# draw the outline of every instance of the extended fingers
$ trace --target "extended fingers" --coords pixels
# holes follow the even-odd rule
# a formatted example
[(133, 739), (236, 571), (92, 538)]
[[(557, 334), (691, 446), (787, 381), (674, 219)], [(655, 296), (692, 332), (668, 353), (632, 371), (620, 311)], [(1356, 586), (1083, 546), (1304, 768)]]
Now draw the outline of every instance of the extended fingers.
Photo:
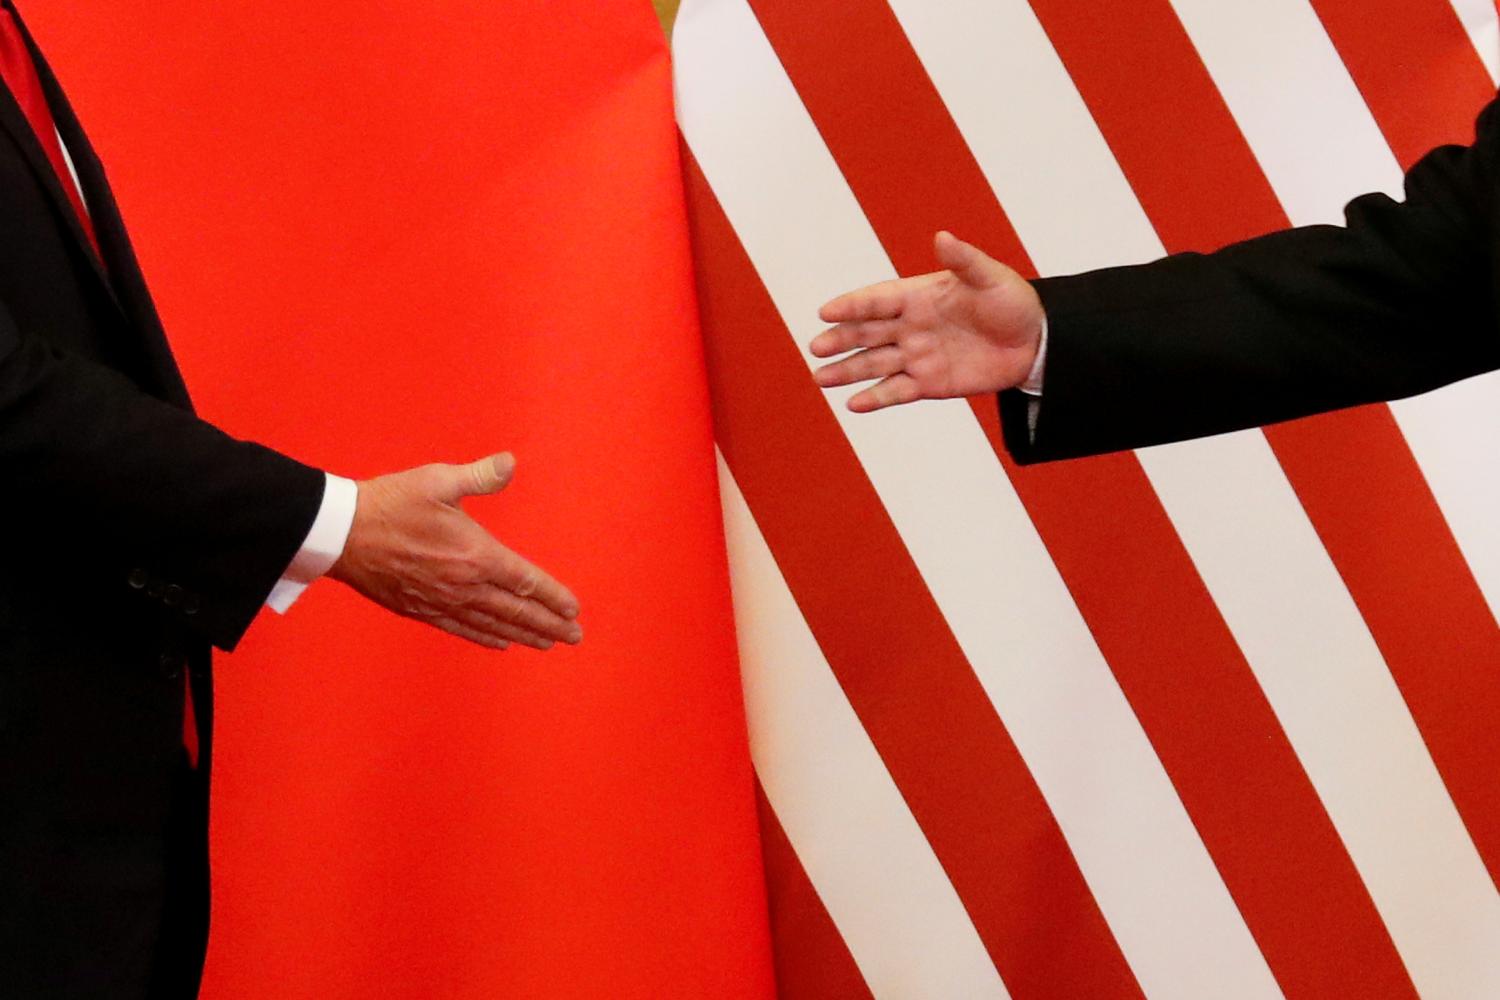
[(904, 365), (902, 352), (897, 346), (889, 345), (860, 352), (839, 362), (822, 367), (815, 372), (815, 380), (822, 387), (829, 388), (886, 377), (901, 371)]
[(462, 624), (474, 630), (501, 640), (543, 651), (551, 649), (558, 641), (513, 623), (502, 620), (489, 613), (471, 608), (467, 608), (455, 613), (455, 618)]
[(558, 641), (575, 643), (581, 639), (581, 630), (576, 622), (568, 622), (535, 605), (506, 592), (491, 589), (480, 598), (462, 606), (456, 606), (447, 611), (414, 615), (457, 636), (490, 648), (503, 650), (514, 644), (545, 651), (551, 649)]
[(582, 627), (573, 619), (561, 615), (532, 598), (522, 596), (511, 590), (496, 586), (490, 588), (472, 609), (514, 628), (519, 628), (544, 639), (576, 645), (582, 638)]
[(844, 323), (895, 318), (901, 314), (908, 286), (907, 279), (895, 279), (872, 285), (840, 296), (825, 304), (819, 311), (820, 318), (826, 323)]
[(478, 628), (446, 616), (439, 616), (429, 619), (431, 624), (455, 636), (487, 648), (502, 651), (508, 649), (511, 643), (488, 629)]
[(823, 332), (810, 343), (809, 348), (813, 355), (819, 357), (830, 357), (858, 348), (871, 348), (894, 343), (901, 329), (900, 320), (886, 319), (843, 323)]
[(497, 544), (497, 551), (490, 568), (490, 579), (495, 585), (524, 599), (528, 599), (549, 611), (555, 617), (571, 620), (579, 615), (579, 601), (569, 590), (544, 571), (508, 549)]
[(849, 410), (859, 413), (866, 413), (892, 406), (910, 403), (923, 398), (917, 382), (909, 375), (901, 373), (891, 376), (852, 397), (848, 403)]
[(575, 645), (582, 640), (582, 630), (576, 621), (580, 605), (572, 593), (549, 575), (485, 533), (481, 537), (475, 566), (478, 576), (474, 587), (465, 589), (464, 610), (484, 616), (519, 632), (505, 633), (505, 637), (540, 648), (539, 643), (562, 642)]

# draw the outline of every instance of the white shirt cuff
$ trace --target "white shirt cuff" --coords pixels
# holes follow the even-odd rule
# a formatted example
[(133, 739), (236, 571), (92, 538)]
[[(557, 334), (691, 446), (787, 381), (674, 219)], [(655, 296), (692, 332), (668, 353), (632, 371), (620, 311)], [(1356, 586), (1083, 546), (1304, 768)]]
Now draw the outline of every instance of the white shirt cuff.
[(1018, 387), (1022, 393), (1034, 396), (1042, 396), (1047, 354), (1049, 324), (1044, 314), (1037, 354), (1027, 377)]
[(1037, 354), (1028, 376), (1018, 388), (1023, 393), (1031, 397), (1027, 402), (1027, 420), (1029, 440), (1034, 443), (1039, 419), (1048, 343), (1048, 321), (1044, 314)]
[(285, 614), (311, 583), (326, 574), (342, 555), (354, 520), (358, 494), (357, 484), (351, 480), (325, 473), (326, 485), (320, 508), (303, 544), (282, 576), (273, 588), (265, 604), (278, 614)]

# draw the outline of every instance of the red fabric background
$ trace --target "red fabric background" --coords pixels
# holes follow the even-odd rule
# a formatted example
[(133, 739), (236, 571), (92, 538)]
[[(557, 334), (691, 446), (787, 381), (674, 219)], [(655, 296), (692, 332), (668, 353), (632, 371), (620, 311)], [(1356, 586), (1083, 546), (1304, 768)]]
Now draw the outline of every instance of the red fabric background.
[(207, 4), (185, 0), (31, 0), (22, 7), (104, 155), (190, 384), (210, 420), (353, 477), (511, 448), (522, 462), (510, 493), (470, 508), (503, 538), (571, 584), (583, 602), (587, 641), (579, 651), (486, 653), (377, 612), (331, 582), (315, 586), (287, 619), (264, 616), (237, 655), (220, 658), (214, 834), (216, 893), (207, 998), (769, 997), (772, 993), (762, 874), (739, 688), (663, 40), (645, 0), (579, 0), (573, 4), (360, 2)]

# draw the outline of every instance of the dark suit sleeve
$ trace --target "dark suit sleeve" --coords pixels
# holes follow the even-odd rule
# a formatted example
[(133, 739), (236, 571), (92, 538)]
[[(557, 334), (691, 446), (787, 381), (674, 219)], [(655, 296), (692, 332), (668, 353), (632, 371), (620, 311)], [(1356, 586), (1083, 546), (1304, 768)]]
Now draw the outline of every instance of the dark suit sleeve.
[(18, 329), (9, 312), (0, 305), (0, 471), (10, 492), (6, 505), (45, 531), (63, 530), (119, 560), (117, 586), (161, 593), (175, 586), (170, 605), (185, 623), (220, 648), (233, 649), (305, 538), (322, 500), (324, 474), (257, 445), (234, 440), (189, 413), (145, 394), (119, 372), (52, 347)]
[(1037, 281), (1051, 327), (1044, 394), (1034, 441), (1027, 436), (1024, 396), (1010, 391), (1000, 397), (1008, 448), (1023, 463), (1140, 447), (1262, 425), (1343, 407), (1409, 396), (1500, 366), (1500, 335), (1496, 326), (1495, 271), (1497, 155), (1500, 151), (1500, 115), (1494, 102), (1481, 114), (1476, 144), (1435, 149), (1406, 175), (1404, 203), (1377, 194), (1360, 197), (1346, 208), (1346, 227), (1316, 226), (1279, 232), (1207, 254), (1179, 254), (1145, 265)]

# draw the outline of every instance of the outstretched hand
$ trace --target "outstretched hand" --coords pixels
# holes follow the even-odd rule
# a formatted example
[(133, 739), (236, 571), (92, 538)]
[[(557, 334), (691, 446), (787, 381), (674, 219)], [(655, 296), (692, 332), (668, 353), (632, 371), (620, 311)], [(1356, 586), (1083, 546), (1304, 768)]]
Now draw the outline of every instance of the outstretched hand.
[(576, 645), (582, 637), (577, 599), (554, 579), (500, 543), (460, 508), (465, 498), (497, 494), (511, 482), (516, 462), (510, 454), (500, 454), (463, 466), (433, 464), (360, 482), (355, 520), (343, 553), (328, 574), (396, 614), (422, 621), (488, 648), (506, 649), (513, 643), (548, 650), (558, 641)]
[(820, 309), (822, 321), (837, 324), (814, 339), (809, 347), (816, 357), (828, 358), (854, 351), (852, 355), (815, 371), (817, 384), (829, 388), (872, 380), (880, 380), (850, 398), (849, 409), (865, 413), (922, 399), (952, 398), (999, 391), (1021, 384), (1030, 372), (1038, 350), (1044, 318), (1042, 303), (1031, 285), (1013, 270), (944, 231), (935, 240), (937, 258), (944, 270), (920, 276), (883, 282), (836, 298)]

